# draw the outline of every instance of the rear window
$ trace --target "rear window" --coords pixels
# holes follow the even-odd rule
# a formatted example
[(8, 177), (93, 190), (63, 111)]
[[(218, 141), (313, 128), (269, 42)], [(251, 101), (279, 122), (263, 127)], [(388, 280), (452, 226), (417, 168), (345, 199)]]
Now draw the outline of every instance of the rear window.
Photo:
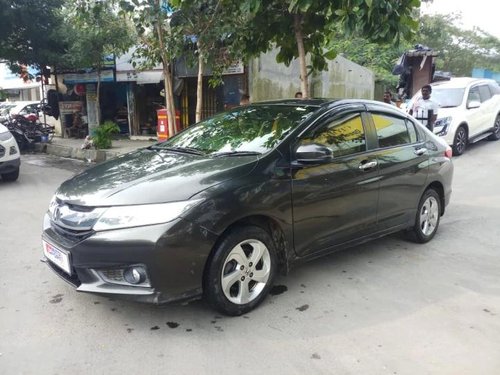
[(493, 96), (494, 95), (499, 95), (500, 93), (500, 86), (498, 84), (494, 83), (491, 83), (488, 85)]
[(374, 114), (372, 116), (376, 129), (379, 143), (379, 147), (383, 148), (414, 143), (417, 141), (417, 133), (413, 124), (405, 119), (384, 114)]

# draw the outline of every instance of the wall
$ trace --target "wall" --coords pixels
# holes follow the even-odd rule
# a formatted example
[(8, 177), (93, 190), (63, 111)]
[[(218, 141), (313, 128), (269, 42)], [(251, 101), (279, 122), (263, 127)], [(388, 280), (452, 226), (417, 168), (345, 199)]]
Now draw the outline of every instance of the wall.
[(472, 71), (472, 75), (470, 75), (474, 78), (488, 78), (493, 79), (500, 83), (500, 72), (495, 72), (488, 69), (478, 68), (474, 68)]
[[(311, 96), (315, 97), (336, 98), (357, 98), (374, 99), (374, 75), (371, 71), (348, 60), (341, 56), (337, 56), (335, 60), (329, 61), (328, 70), (315, 75), (310, 81)], [(288, 68), (283, 64), (277, 64), (276, 59), (277, 50), (273, 50), (249, 62), (249, 93), (253, 102), (274, 99), (293, 98), (295, 93), (300, 90), (300, 74), (299, 63), (295, 59)]]

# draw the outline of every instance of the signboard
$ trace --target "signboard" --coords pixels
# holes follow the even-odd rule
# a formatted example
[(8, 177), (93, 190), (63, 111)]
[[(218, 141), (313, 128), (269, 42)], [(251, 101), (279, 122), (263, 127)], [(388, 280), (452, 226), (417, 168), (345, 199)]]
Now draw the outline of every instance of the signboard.
[(243, 74), (244, 72), (244, 66), (242, 62), (238, 62), (230, 66), (224, 70), (222, 74), (224, 75), (237, 74)]
[[(93, 83), (97, 82), (97, 72), (90, 72), (88, 73), (70, 73), (64, 74), (63, 80), (65, 84), (88, 83)], [(114, 82), (114, 74), (113, 70), (101, 70), (100, 81), (103, 82)]]
[(128, 71), (124, 72), (120, 71), (116, 73), (116, 82), (125, 82), (134, 81), (140, 84), (154, 83), (158, 83), (163, 80), (163, 70), (156, 70), (154, 71)]
[(59, 104), (59, 109), (61, 114), (71, 114), (75, 112), (81, 112), (82, 108), (82, 102), (80, 101), (60, 101)]

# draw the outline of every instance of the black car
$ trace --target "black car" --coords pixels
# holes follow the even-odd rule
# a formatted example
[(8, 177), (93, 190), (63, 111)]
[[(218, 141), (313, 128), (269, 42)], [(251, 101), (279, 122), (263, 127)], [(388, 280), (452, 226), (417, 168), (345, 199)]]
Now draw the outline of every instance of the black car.
[(229, 110), (190, 127), (167, 141), (123, 155), (93, 167), (63, 183), (57, 191), (44, 218), (43, 246), (46, 263), (59, 275), (80, 291), (116, 295), (140, 301), (162, 303), (204, 296), (213, 307), (229, 315), (243, 314), (257, 306), (266, 296), (278, 271), (287, 271), (292, 264), (364, 242), (397, 231), (404, 231), (415, 241), (422, 243), (432, 240), (450, 198), (453, 169), (450, 147), (408, 115), (384, 103), (362, 100), (298, 100), (259, 103)]

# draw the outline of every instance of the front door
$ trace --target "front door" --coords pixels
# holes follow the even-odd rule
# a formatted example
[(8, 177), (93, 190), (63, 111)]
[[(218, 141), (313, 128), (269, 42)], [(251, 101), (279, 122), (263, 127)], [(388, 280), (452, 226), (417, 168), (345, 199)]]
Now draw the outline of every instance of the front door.
[(329, 148), (334, 155), (331, 161), (317, 165), (301, 165), (294, 171), (292, 179), (292, 195), (295, 250), (300, 257), (325, 250), (358, 237), (372, 233), (376, 230), (378, 191), (378, 168), (376, 158), (373, 153), (368, 151), (366, 133), (364, 123), (366, 114), (363, 106), (351, 105), (341, 110), (329, 115), (315, 127), (311, 129), (299, 140), (299, 144), (320, 144)]

